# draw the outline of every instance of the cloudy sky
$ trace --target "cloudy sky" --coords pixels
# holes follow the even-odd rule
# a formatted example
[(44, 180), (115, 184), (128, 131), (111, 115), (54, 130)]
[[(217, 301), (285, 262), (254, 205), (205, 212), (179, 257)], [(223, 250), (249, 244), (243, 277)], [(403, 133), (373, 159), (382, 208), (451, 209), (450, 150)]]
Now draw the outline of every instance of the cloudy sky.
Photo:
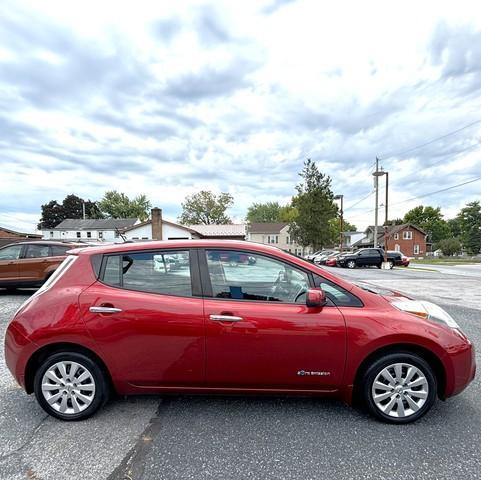
[[(373, 222), (372, 165), (377, 155), (390, 173), (392, 216), (400, 216), (419, 203), (441, 206), (447, 218), (454, 215), (466, 202), (481, 198), (481, 181), (414, 201), (408, 199), (481, 177), (481, 69), (481, 9), (478, 2), (378, 2), (297, 0), (120, 2), (2, 1), (0, 10), (0, 225), (34, 231), (42, 203), (73, 193), (92, 200), (100, 199), (106, 189), (116, 189), (132, 196), (145, 192), (155, 206), (163, 208), (165, 218), (176, 220), (183, 198), (202, 189), (231, 192), (236, 202), (230, 214), (240, 221), (251, 202), (270, 201), (289, 202), (304, 159), (310, 156), (332, 180), (334, 192), (345, 196), (346, 218), (361, 228)], [(460, 129), (457, 133), (435, 141), (430, 140)]]

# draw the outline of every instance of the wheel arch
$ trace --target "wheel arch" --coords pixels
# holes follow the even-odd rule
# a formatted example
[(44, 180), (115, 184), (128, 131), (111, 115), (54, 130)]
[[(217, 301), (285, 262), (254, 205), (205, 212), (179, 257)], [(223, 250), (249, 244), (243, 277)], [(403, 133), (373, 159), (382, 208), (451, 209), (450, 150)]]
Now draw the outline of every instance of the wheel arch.
[(355, 374), (353, 386), (353, 403), (360, 403), (361, 381), (370, 364), (379, 358), (388, 354), (397, 353), (409, 353), (418, 355), (426, 361), (433, 370), (437, 383), (437, 394), (439, 398), (444, 399), (447, 377), (445, 368), (440, 358), (430, 349), (418, 345), (407, 343), (397, 343), (378, 348), (366, 356), (360, 364)]
[(73, 352), (83, 354), (87, 356), (96, 362), (104, 373), (109, 387), (112, 391), (114, 389), (111, 374), (104, 361), (93, 350), (78, 344), (67, 342), (60, 342), (46, 345), (40, 348), (33, 353), (26, 364), (25, 373), (25, 389), (28, 394), (34, 393), (34, 382), (35, 372), (46, 358), (52, 354), (66, 352)]

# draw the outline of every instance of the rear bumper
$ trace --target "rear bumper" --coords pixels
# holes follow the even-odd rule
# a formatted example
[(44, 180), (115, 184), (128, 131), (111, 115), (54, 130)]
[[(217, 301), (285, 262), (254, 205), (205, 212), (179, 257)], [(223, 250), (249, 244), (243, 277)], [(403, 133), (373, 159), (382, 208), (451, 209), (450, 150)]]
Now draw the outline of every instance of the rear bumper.
[(25, 389), (25, 371), (27, 362), (31, 355), (36, 350), (36, 345), (32, 342), (12, 324), (10, 324), (7, 329), (5, 339), (5, 357), (6, 365), (17, 382), (21, 387)]

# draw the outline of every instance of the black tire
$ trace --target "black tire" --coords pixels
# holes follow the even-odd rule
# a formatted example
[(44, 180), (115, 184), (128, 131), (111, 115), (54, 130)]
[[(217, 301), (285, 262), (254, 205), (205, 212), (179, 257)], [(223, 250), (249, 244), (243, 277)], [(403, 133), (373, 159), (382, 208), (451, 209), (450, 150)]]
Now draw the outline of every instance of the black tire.
[(346, 264), (349, 269), (353, 269), (356, 268), (356, 264), (355, 260), (349, 260)]
[[(413, 422), (417, 420), (428, 412), (435, 402), (437, 395), (437, 383), (435, 375), (430, 365), (420, 356), (407, 352), (400, 352), (386, 355), (376, 360), (369, 366), (364, 375), (360, 387), (363, 403), (371, 414), (384, 422), (398, 424), (405, 424)], [(425, 402), (417, 411), (404, 417), (393, 417), (383, 412), (376, 404), (373, 398), (372, 387), (376, 378), (385, 368), (398, 363), (408, 364), (415, 367), (421, 371), (427, 382), (428, 390)], [(390, 398), (385, 400), (389, 402)], [(408, 402), (404, 403), (408, 406)]]
[(375, 266), (379, 269), (383, 268), (382, 267), (382, 263), (380, 263)]
[[(49, 356), (40, 366), (37, 370), (34, 379), (34, 390), (36, 398), (41, 407), (50, 415), (59, 419), (67, 421), (76, 421), (83, 420), (91, 416), (101, 407), (106, 403), (109, 397), (109, 384), (106, 375), (100, 366), (91, 358), (83, 354), (75, 352), (60, 352)], [(47, 370), (59, 362), (74, 362), (78, 364), (89, 372), (93, 378), (95, 389), (91, 403), (82, 411), (78, 413), (63, 413), (53, 408), (46, 399), (42, 391), (42, 380)]]

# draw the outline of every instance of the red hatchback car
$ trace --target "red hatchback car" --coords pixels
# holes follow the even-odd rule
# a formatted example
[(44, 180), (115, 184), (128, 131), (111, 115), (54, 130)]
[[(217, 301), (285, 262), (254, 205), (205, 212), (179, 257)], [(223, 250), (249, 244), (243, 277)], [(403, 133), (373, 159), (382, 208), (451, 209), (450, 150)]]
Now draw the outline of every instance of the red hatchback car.
[[(428, 411), (437, 397), (444, 399), (462, 391), (475, 376), (474, 348), (449, 314), (432, 303), (414, 301), (389, 291), (378, 292), (354, 285), (308, 262), (273, 247), (251, 243), (230, 241), (170, 241), (74, 249), (48, 282), (22, 305), (8, 327), (4, 344), (7, 366), (27, 393), (34, 392), (39, 403), (50, 414), (65, 421), (87, 418), (107, 401), (110, 393), (133, 394), (179, 392), (202, 393), (264, 393), (338, 396), (349, 403), (359, 399), (377, 418), (394, 423), (405, 423), (416, 420)], [(232, 256), (250, 258), (249, 262), (231, 262)]]

